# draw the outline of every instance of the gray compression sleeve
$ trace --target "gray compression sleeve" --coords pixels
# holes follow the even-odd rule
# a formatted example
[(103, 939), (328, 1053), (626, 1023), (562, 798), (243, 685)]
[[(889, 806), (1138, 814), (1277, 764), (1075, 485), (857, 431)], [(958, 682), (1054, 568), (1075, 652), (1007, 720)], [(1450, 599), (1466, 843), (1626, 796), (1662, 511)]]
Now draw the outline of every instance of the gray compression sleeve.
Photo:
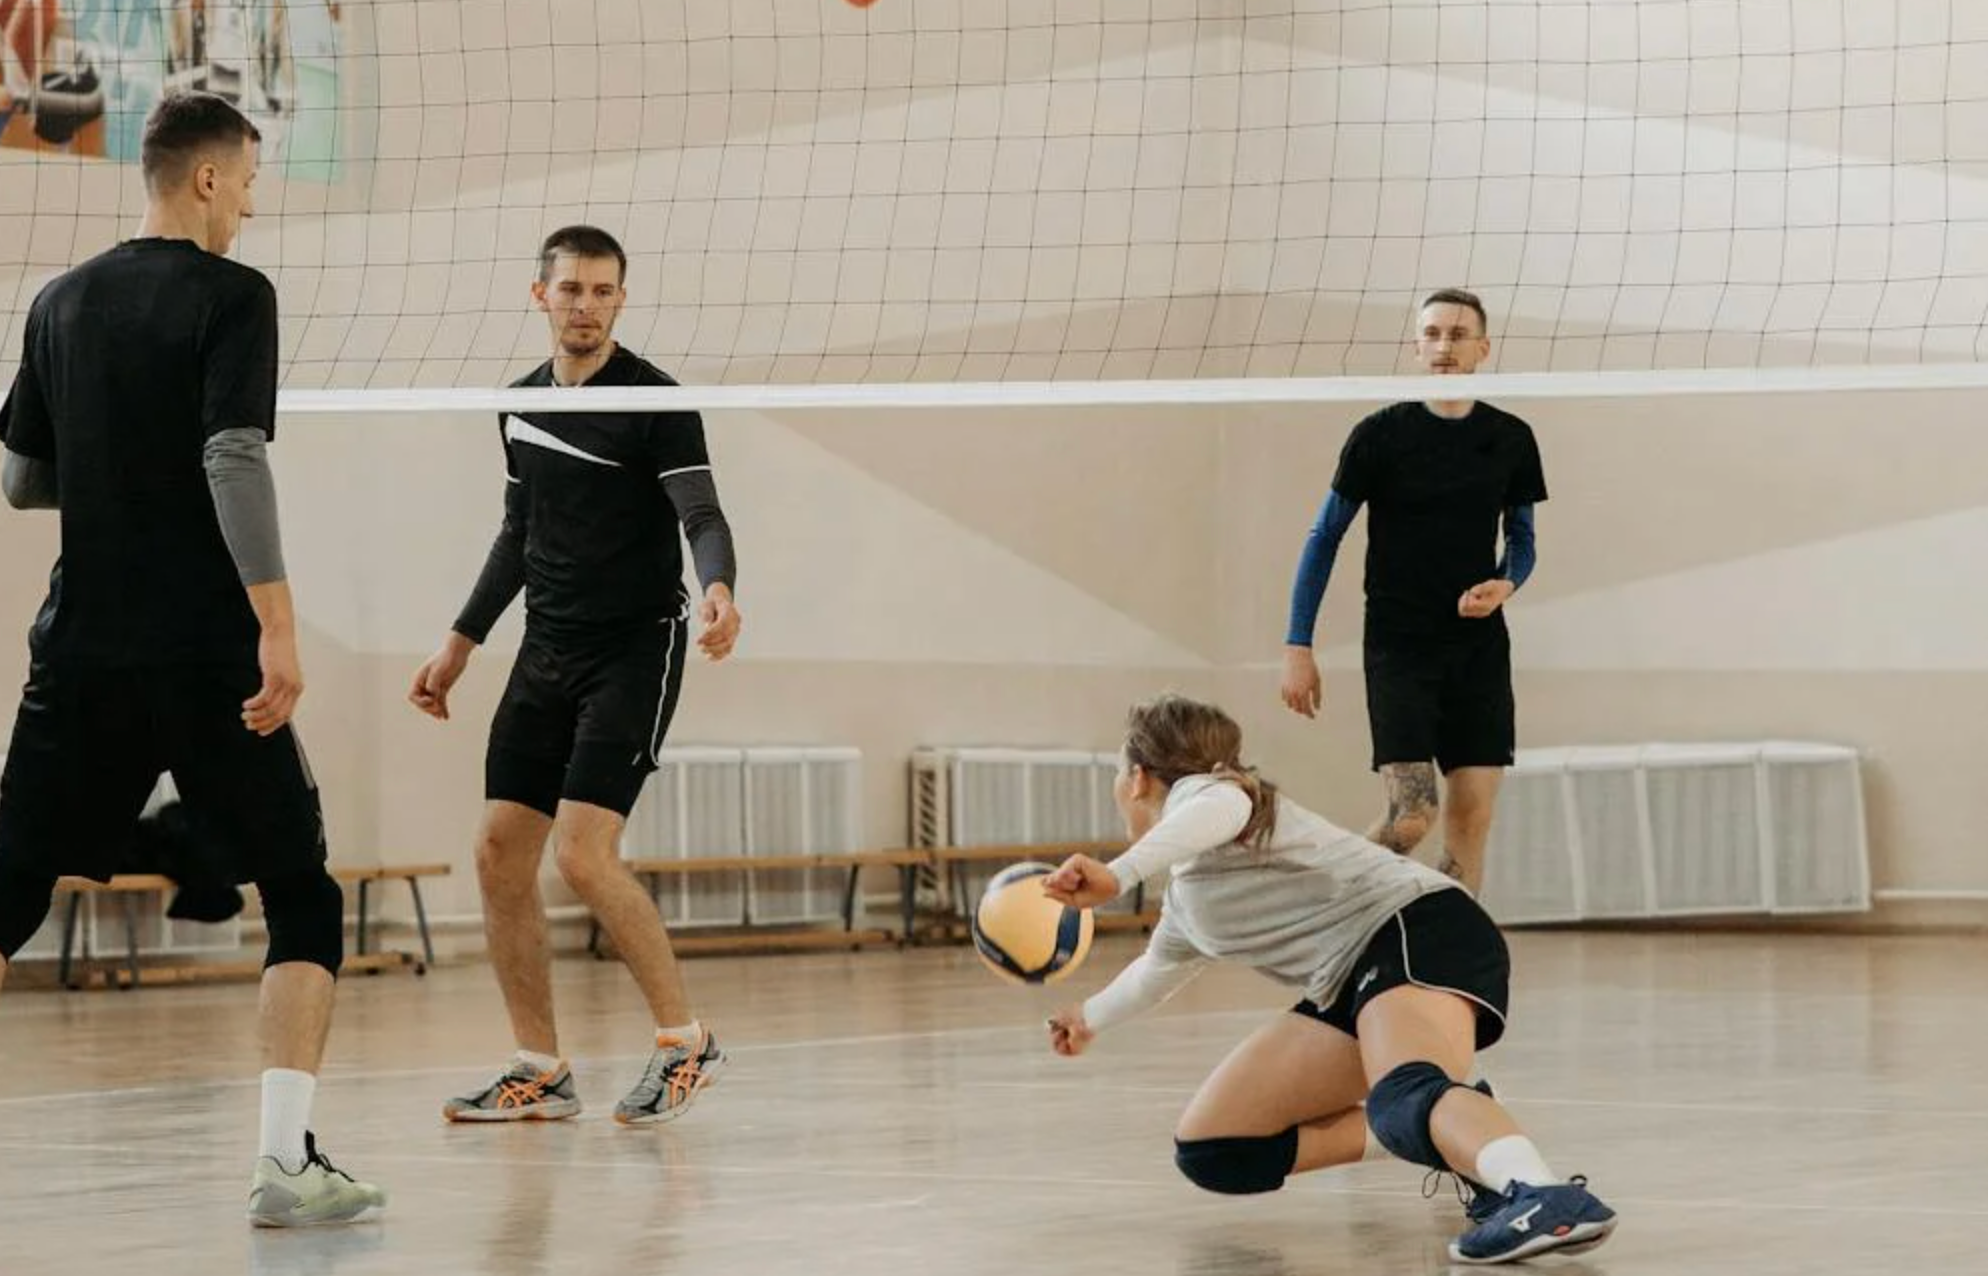
[(9, 450), (0, 464), (0, 486), (9, 505), (19, 510), (52, 509), (60, 508), (56, 466), (52, 463), (27, 457)]
[(453, 626), (453, 631), (480, 645), (486, 641), (491, 629), (525, 585), (526, 572), (525, 553), (529, 515), (529, 506), (522, 483), (510, 478), (506, 485), (503, 521), (472, 592)]
[(712, 583), (722, 581), (730, 589), (736, 589), (736, 558), (729, 524), (719, 504), (714, 480), (708, 467), (673, 472), (662, 479), (665, 492), (676, 509), (690, 547), (700, 585), (708, 589)]
[(273, 476), (267, 460), (267, 439), (262, 430), (250, 426), (219, 431), (205, 442), (204, 463), (221, 530), (245, 587), (285, 580)]

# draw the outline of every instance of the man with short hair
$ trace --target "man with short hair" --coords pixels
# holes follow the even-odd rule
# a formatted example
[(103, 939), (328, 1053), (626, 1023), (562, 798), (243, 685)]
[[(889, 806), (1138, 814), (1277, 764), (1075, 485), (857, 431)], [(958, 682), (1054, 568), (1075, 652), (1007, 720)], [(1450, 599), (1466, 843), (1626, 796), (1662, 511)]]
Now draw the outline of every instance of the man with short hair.
[[(1367, 835), (1403, 855), (1411, 852), (1431, 828), (1438, 812), (1437, 767), (1445, 774), (1444, 870), (1474, 892), (1482, 888), (1484, 851), (1503, 770), (1514, 760), (1515, 728), (1509, 637), (1501, 609), (1532, 572), (1535, 561), (1534, 506), (1548, 498), (1538, 448), (1526, 421), (1471, 399), (1392, 404), (1358, 423), (1344, 446), (1331, 489), (1305, 546), (1292, 591), (1282, 698), (1294, 712), (1314, 717), (1322, 705), (1322, 686), (1313, 650), (1316, 617), (1340, 541), (1363, 503), (1370, 508), (1363, 652), (1374, 766), (1386, 783), (1387, 809)], [(1485, 309), (1479, 297), (1460, 289), (1445, 289), (1425, 299), (1418, 316), (1417, 359), (1434, 376), (1470, 375), (1491, 353)], [(1493, 559), (1501, 523), (1505, 553)]]
[(139, 235), (64, 273), (42, 290), (28, 313), (23, 361), (0, 414), (6, 452), (0, 482), (13, 507), (59, 509), (62, 552), (30, 638), (31, 662), (0, 784), (0, 958), (12, 958), (44, 922), (57, 878), (68, 873), (107, 881), (163, 771), (260, 892), (269, 938), (261, 1001), (263, 1048), (261, 1153), (254, 1167), (248, 1216), (259, 1227), (342, 1223), (384, 1205), (384, 1193), (333, 1168), (306, 1130), (343, 954), (343, 893), (328, 871), (319, 795), (290, 719), (304, 688), (266, 448), (274, 433), (278, 372), (277, 296), (265, 275), (224, 257), (253, 207), (260, 134), (225, 100), (206, 94), (172, 94), (149, 115), (140, 152), (148, 203)]
[[(517, 1052), (493, 1082), (444, 1103), (445, 1118), (463, 1123), (561, 1119), (581, 1110), (569, 1067), (559, 1054), (550, 978), (550, 948), (537, 875), (549, 835), (560, 873), (605, 929), (642, 991), (656, 1026), (654, 1049), (642, 1078), (614, 1110), (617, 1122), (635, 1125), (673, 1120), (715, 1077), (727, 1059), (710, 1032), (693, 1017), (669, 937), (652, 900), (619, 858), (620, 833), (658, 754), (675, 710), (688, 648), (689, 598), (683, 587), (682, 526), (702, 588), (700, 649), (713, 661), (729, 655), (741, 624), (732, 600), (735, 566), (730, 529), (719, 505), (700, 417), (694, 412), (553, 412), (506, 414), (500, 423), (508, 470), (503, 523), (480, 578), (442, 647), (415, 675), (409, 698), (420, 710), (445, 721), (448, 697), (473, 652), (521, 589), (527, 598), (524, 640), (490, 731), (485, 768), (485, 812), (476, 854), (489, 950), (511, 1021)], [(614, 342), (612, 332), (625, 300), (626, 257), (618, 242), (599, 228), (572, 225), (545, 240), (531, 294), (548, 321), (554, 355), (515, 387), (670, 386), (674, 379)]]

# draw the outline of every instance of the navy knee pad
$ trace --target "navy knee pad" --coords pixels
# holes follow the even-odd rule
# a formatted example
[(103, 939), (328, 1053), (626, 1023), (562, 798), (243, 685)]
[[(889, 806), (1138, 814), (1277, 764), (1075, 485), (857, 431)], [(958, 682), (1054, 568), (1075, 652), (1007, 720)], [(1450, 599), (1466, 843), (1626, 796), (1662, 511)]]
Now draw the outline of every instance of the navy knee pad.
[(1435, 1106), (1449, 1090), (1458, 1086), (1442, 1069), (1429, 1062), (1415, 1062), (1399, 1065), (1372, 1087), (1365, 1104), (1369, 1126), (1379, 1143), (1400, 1160), (1440, 1170), (1451, 1169), (1436, 1147), (1429, 1131), (1430, 1118)]
[(1216, 1138), (1195, 1140), (1176, 1140), (1175, 1163), (1184, 1175), (1202, 1189), (1222, 1194), (1241, 1195), (1278, 1191), (1295, 1164), (1298, 1142), (1296, 1126), (1276, 1135)]
[(56, 879), (54, 875), (10, 869), (0, 871), (0, 957), (10, 961), (40, 928), (51, 907)]
[(306, 962), (319, 965), (336, 976), (343, 962), (343, 893), (335, 880), (321, 867), (310, 871), (258, 883), (269, 939), (265, 968), (289, 962)]

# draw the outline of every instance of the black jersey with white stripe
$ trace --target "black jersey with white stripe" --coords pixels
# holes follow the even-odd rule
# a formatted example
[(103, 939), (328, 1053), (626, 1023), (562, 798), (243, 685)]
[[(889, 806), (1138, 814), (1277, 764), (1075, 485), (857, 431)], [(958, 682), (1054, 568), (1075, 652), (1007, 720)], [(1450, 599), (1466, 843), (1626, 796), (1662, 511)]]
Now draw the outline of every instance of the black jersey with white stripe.
[[(683, 614), (688, 604), (678, 515), (661, 481), (670, 474), (711, 468), (701, 417), (696, 412), (508, 413), (500, 419), (511, 490), (506, 509), (523, 520), (527, 629), (551, 637), (605, 637)], [(674, 378), (625, 349), (619, 348), (585, 386), (673, 386)], [(522, 388), (554, 386), (550, 360), (512, 385)]]

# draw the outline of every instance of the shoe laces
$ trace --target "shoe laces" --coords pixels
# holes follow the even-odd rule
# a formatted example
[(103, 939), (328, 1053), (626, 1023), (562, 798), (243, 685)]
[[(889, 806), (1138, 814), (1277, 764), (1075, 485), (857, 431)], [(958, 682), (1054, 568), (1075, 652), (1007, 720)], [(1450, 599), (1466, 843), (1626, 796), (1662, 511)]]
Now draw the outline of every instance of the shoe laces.
[(1506, 1198), (1484, 1186), (1475, 1183), (1463, 1176), (1447, 1170), (1432, 1169), (1425, 1176), (1422, 1189), (1423, 1199), (1431, 1199), (1441, 1190), (1444, 1178), (1448, 1180), (1467, 1216), (1474, 1222), (1481, 1222), (1492, 1215)]
[(1441, 1169), (1430, 1169), (1425, 1175), (1422, 1185), (1421, 1194), (1424, 1200), (1432, 1199), (1443, 1189), (1445, 1179), (1449, 1180), (1458, 1198), (1459, 1202), (1467, 1207), (1472, 1199), (1460, 1177)]
[(674, 1038), (659, 1038), (656, 1047), (636, 1088), (645, 1103), (653, 1102), (667, 1091), (673, 1104), (684, 1097), (694, 1088), (701, 1071), (701, 1057), (704, 1040), (689, 1042)]
[(313, 1132), (305, 1131), (306, 1168), (314, 1163), (329, 1174), (333, 1174), (344, 1178), (349, 1182), (355, 1182), (350, 1175), (335, 1166), (318, 1150)]
[(542, 1073), (521, 1064), (496, 1081), (496, 1105), (499, 1109), (528, 1106), (542, 1098), (555, 1075), (549, 1072)]

